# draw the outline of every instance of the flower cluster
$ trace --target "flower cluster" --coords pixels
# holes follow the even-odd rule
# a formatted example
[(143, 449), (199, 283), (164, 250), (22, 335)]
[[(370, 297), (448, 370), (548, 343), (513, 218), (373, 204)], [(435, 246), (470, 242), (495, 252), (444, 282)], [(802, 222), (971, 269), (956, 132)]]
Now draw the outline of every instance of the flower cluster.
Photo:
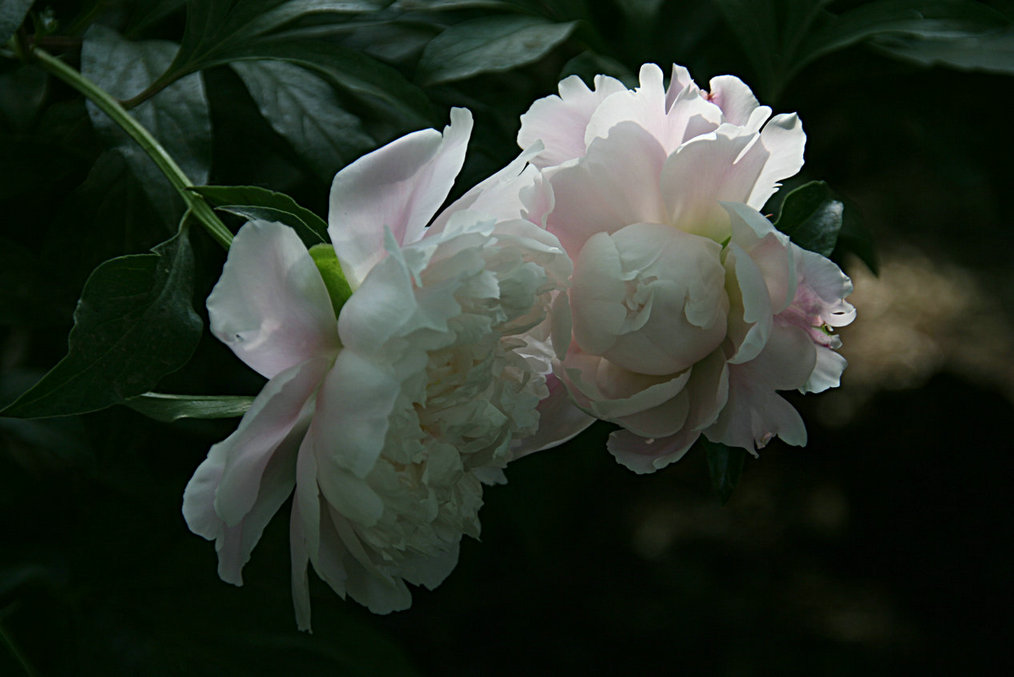
[(335, 590), (381, 613), (407, 608), (412, 600), (406, 583), (434, 588), (454, 569), (462, 535), (478, 537), (483, 484), (503, 482), (505, 464), (526, 453), (558, 445), (600, 418), (620, 425), (607, 444), (615, 458), (636, 472), (650, 472), (680, 458), (699, 437), (755, 451), (776, 435), (792, 445), (806, 443), (803, 421), (777, 390), (817, 392), (837, 385), (845, 364), (831, 329), (852, 321), (849, 279), (829, 260), (794, 244), (757, 210), (802, 164), (805, 137), (796, 115), (772, 115), (738, 78), (716, 77), (704, 92), (677, 66), (666, 89), (658, 67), (645, 65), (635, 90), (600, 75), (591, 90), (576, 76), (560, 82), (560, 94), (537, 101), (521, 119), (519, 158), (439, 212), (463, 163), (472, 122), (467, 110), (455, 109), (443, 134), (429, 129), (407, 135), (340, 170), (332, 186), (327, 244), (307, 249), (294, 231), (278, 223), (251, 221), (238, 232), (208, 306), (213, 333), (268, 381), (232, 436), (213, 446), (185, 491), (183, 511), (191, 530), (217, 543), (220, 577), (236, 584), (265, 526), (292, 494), (290, 532), (297, 624), (309, 629), (308, 564)]

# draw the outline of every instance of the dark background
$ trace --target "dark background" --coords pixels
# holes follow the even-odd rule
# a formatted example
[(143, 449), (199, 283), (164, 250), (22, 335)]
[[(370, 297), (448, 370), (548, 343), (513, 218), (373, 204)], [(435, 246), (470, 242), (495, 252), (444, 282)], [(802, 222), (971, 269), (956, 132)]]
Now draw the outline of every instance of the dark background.
[[(1000, 674), (1010, 631), (1014, 279), (1009, 201), (1014, 182), (1010, 125), (1011, 77), (897, 60), (880, 44), (860, 43), (818, 58), (789, 80), (766, 80), (716, 3), (663, 3), (653, 15), (621, 10), (622, 3), (528, 3), (561, 19), (585, 11), (585, 28), (536, 63), (425, 89), (443, 126), (448, 105), (469, 105), (477, 125), (459, 191), (512, 158), (518, 117), (535, 98), (551, 93), (563, 72), (593, 72), (604, 63), (629, 77), (643, 61), (685, 64), (702, 87), (713, 74), (737, 73), (777, 112), (798, 111), (809, 138), (802, 180), (826, 179), (876, 239), (880, 277), (842, 251), (841, 262), (856, 281), (857, 321), (841, 331), (850, 365), (837, 392), (792, 398), (806, 419), (811, 440), (804, 450), (773, 443), (747, 464), (738, 488), (724, 507), (711, 491), (706, 461), (699, 450), (653, 476), (636, 476), (615, 463), (603, 446), (611, 427), (601, 423), (561, 448), (523, 459), (508, 468), (509, 484), (487, 489), (482, 541), (464, 541), (458, 568), (437, 591), (416, 591), (412, 610), (380, 618), (337, 596), (314, 578), (314, 633), (296, 633), (289, 590), (287, 508), (270, 524), (237, 589), (217, 580), (214, 546), (189, 532), (179, 512), (183, 487), (211, 444), (230, 433), (235, 420), (157, 424), (122, 406), (83, 416), (37, 421), (0, 419), (0, 674), (421, 674), (425, 675), (634, 674), (647, 670), (712, 675)], [(10, 118), (12, 83), (6, 79), (2, 149), (3, 254), (0, 399), (10, 400), (63, 355), (72, 308), (88, 271), (108, 256), (143, 251), (162, 237), (134, 226), (152, 211), (121, 166), (85, 184), (101, 146), (70, 89), (49, 82), (34, 121), (21, 127)], [(262, 119), (233, 71), (221, 67), (205, 72), (216, 135), (211, 183), (260, 184), (290, 193), (325, 214), (327, 187)], [(163, 391), (253, 394), (260, 381), (207, 335), (190, 365), (160, 384)], [(220, 270), (221, 254), (206, 238), (198, 237), (198, 309)], [(176, 9), (150, 32), (178, 41), (185, 16)], [(123, 3), (100, 3), (99, 19), (116, 26)], [(483, 15), (480, 8), (440, 15), (447, 24)], [(418, 50), (391, 61), (410, 78)], [(75, 3), (53, 3), (57, 14), (74, 15)], [(837, 12), (863, 3), (830, 3)]]

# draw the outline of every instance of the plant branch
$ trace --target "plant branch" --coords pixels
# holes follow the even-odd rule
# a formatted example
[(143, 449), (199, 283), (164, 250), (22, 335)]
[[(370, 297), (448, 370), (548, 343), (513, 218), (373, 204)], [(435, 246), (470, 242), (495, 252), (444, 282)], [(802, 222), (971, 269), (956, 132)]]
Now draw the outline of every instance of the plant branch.
[(180, 195), (194, 216), (211, 236), (225, 248), (229, 249), (232, 239), (232, 234), (201, 196), (189, 190), (193, 183), (158, 141), (134, 118), (124, 108), (118, 101), (79, 72), (42, 49), (36, 49), (30, 54), (38, 64), (48, 72), (75, 88), (104, 112), (141, 146)]

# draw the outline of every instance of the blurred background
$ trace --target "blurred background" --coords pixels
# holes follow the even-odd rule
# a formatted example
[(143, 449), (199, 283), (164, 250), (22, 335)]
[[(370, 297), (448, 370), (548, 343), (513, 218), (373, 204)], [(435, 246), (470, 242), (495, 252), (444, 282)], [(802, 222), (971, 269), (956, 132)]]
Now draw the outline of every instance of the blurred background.
[[(704, 675), (1002, 674), (1010, 623), (1014, 390), (1014, 230), (1008, 202), (1014, 183), (1009, 122), (1014, 69), (1014, 7), (1008, 2), (748, 2), (408, 0), (358, 4), (359, 11), (300, 15), (272, 32), (326, 46), (320, 54), (358, 55), (359, 79), (271, 60), (202, 68), (210, 128), (207, 183), (270, 186), (324, 215), (329, 179), (344, 163), (412, 128), (445, 125), (451, 104), (471, 107), (477, 125), (458, 193), (515, 157), (518, 116), (566, 75), (607, 72), (633, 84), (640, 63), (684, 64), (702, 87), (715, 74), (737, 74), (776, 112), (798, 111), (808, 136), (805, 168), (787, 187), (822, 178), (846, 201), (850, 224), (834, 256), (854, 279), (858, 320), (840, 332), (849, 364), (840, 389), (817, 396), (788, 395), (806, 419), (811, 441), (803, 450), (774, 442), (747, 463), (733, 498), (723, 507), (711, 489), (706, 459), (699, 449), (654, 475), (636, 476), (614, 462), (603, 446), (611, 426), (599, 423), (567, 445), (511, 464), (507, 485), (487, 488), (481, 541), (465, 540), (457, 570), (435, 591), (416, 590), (411, 611), (376, 617), (313, 579), (314, 634), (296, 633), (290, 599), (287, 521), (281, 514), (270, 524), (237, 589), (217, 579), (214, 546), (189, 532), (179, 512), (183, 487), (211, 444), (230, 434), (236, 420), (156, 423), (123, 406), (62, 419), (0, 419), (0, 675), (414, 674), (420, 675), (627, 674), (653, 669)], [(76, 93), (32, 66), (0, 58), (0, 403), (12, 400), (64, 354), (74, 305), (90, 269), (108, 257), (144, 251), (167, 237), (164, 206), (125, 152), (114, 152)], [(183, 2), (55, 2), (35, 2), (26, 33), (77, 67), (87, 46), (181, 40), (187, 18)], [(261, 381), (205, 332), (192, 362), (158, 384), (165, 393), (254, 394)], [(220, 270), (223, 253), (202, 234), (192, 237), (198, 258), (195, 306), (199, 311)], [(294, 88), (273, 105), (264, 63), (285, 65), (272, 76)]]

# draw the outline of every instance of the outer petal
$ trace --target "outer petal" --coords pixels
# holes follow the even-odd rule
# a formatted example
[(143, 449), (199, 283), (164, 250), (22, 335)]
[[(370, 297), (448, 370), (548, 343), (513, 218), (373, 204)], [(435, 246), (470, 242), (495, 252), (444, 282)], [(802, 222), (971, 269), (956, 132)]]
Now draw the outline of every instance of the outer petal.
[(619, 463), (638, 474), (645, 474), (653, 472), (681, 459), (700, 436), (700, 431), (686, 428), (675, 435), (658, 439), (641, 437), (627, 430), (619, 430), (610, 434), (607, 444), (608, 449)]
[(409, 244), (422, 237), (426, 225), (446, 198), (462, 165), (472, 126), (471, 113), (466, 109), (456, 108), (451, 110), (451, 122), (441, 134), (431, 129), (411, 133), (353, 162), (337, 174), (331, 188), (328, 230), (344, 272), (353, 289), (358, 286), (372, 267), (385, 255), (384, 242), (385, 228), (390, 230), (399, 244)]
[(586, 149), (585, 130), (592, 115), (601, 102), (612, 94), (626, 90), (625, 86), (615, 78), (599, 75), (594, 80), (595, 90), (590, 90), (578, 76), (570, 76), (559, 83), (559, 96), (553, 95), (537, 100), (521, 118), (521, 126), (517, 140), (520, 147), (528, 148), (541, 141), (543, 148), (532, 161), (535, 166), (542, 167), (557, 165), (584, 156)]
[(712, 131), (722, 122), (720, 110), (701, 97), (699, 89), (694, 85), (684, 87), (677, 92), (671, 104), (662, 85), (662, 71), (654, 64), (645, 64), (640, 71), (640, 87), (633, 91), (625, 91), (609, 97), (596, 111), (589, 122), (585, 135), (586, 144), (594, 139), (607, 137), (616, 125), (626, 122), (635, 123), (653, 136), (669, 155), (687, 138)]
[(547, 219), (547, 228), (557, 236), (570, 256), (576, 257), (587, 239), (597, 232), (612, 233), (630, 224), (639, 222), (664, 223), (666, 215), (658, 180), (665, 158), (665, 152), (656, 140), (642, 128), (630, 122), (620, 124), (611, 130), (608, 137), (593, 140), (586, 156), (575, 166), (565, 167), (551, 177), (555, 198), (555, 207)]
[(211, 449), (208, 457), (199, 467), (184, 492), (183, 514), (192, 531), (215, 542), (219, 557), (219, 573), (223, 580), (238, 585), (242, 584), (241, 571), (267, 523), (291, 492), (295, 481), (295, 455), (313, 410), (311, 396), (328, 364), (326, 358), (298, 365), (269, 381), (232, 435)]
[(312, 358), (334, 354), (339, 346), (335, 316), (324, 282), (301, 240), (291, 228), (277, 223), (254, 221), (244, 226), (233, 241), (221, 277), (207, 301), (212, 332), (249, 366), (268, 378)]
[(540, 417), (539, 428), (533, 436), (513, 442), (514, 459), (516, 459), (534, 452), (545, 450), (567, 442), (591, 425), (597, 419), (585, 413), (572, 402), (563, 383), (552, 373), (546, 377), (550, 395), (538, 403)]
[(793, 113), (776, 115), (767, 122), (761, 133), (760, 140), (769, 155), (763, 170), (757, 178), (748, 198), (742, 201), (759, 210), (779, 186), (779, 181), (795, 175), (803, 165), (804, 159), (805, 134), (798, 116)]
[(725, 121), (733, 124), (742, 126), (748, 123), (754, 110), (759, 107), (759, 103), (750, 88), (737, 77), (729, 75), (713, 77), (709, 84), (710, 90), (706, 98), (721, 109)]
[(718, 133), (698, 137), (684, 144), (666, 161), (661, 173), (661, 187), (669, 212), (669, 221), (683, 231), (708, 237), (720, 242), (729, 236), (729, 218), (719, 202), (746, 202), (763, 168), (766, 157), (766, 150), (757, 143), (757, 137), (749, 134), (730, 136)]
[[(552, 193), (540, 172), (528, 164), (543, 147), (538, 141), (534, 146), (524, 151), (505, 167), (475, 186), (439, 214), (424, 236), (431, 237), (442, 232), (452, 214), (467, 210), (498, 220), (516, 219), (524, 217), (529, 204), (536, 205), (549, 201), (549, 207), (536, 210), (548, 212), (551, 207)], [(532, 220), (539, 225), (544, 225), (539, 220)]]
[(748, 449), (752, 454), (755, 448), (763, 448), (776, 434), (789, 444), (801, 446), (806, 444), (806, 432), (802, 419), (793, 407), (774, 391), (796, 389), (803, 385), (814, 369), (816, 358), (814, 346), (805, 332), (795, 327), (775, 326), (763, 351), (755, 360), (744, 364), (730, 366), (728, 402), (715, 423), (704, 432), (713, 441)]

